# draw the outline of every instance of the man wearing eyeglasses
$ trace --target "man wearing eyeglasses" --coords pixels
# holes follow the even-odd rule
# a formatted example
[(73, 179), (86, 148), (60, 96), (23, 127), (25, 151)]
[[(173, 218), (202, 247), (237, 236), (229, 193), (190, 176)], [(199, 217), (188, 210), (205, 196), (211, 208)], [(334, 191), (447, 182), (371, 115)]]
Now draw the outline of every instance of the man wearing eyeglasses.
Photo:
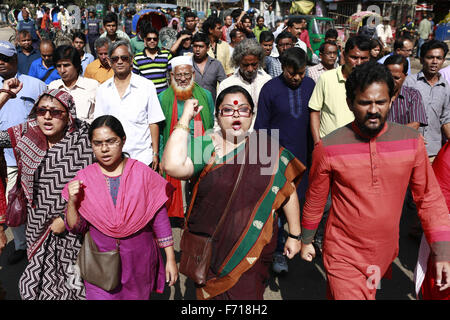
[(395, 54), (400, 55), (406, 58), (408, 62), (408, 70), (407, 75), (411, 74), (411, 63), (409, 58), (412, 54), (414, 45), (412, 40), (411, 38), (407, 36), (403, 36), (396, 39), (394, 43), (394, 48), (393, 52), (383, 57), (377, 61), (378, 63), (383, 64), (386, 60), (386, 59)]
[[(0, 41), (0, 86), (3, 87), (3, 81), (13, 78), (17, 78), (24, 86), (17, 94), (16, 98), (10, 98), (0, 110), (0, 130), (6, 130), (15, 125), (25, 122), (35, 102), (41, 93), (45, 91), (46, 87), (45, 83), (30, 76), (22, 74), (18, 72), (18, 61), (17, 52), (14, 46), (10, 43), (6, 41)], [(11, 228), (14, 236), (15, 251), (8, 257), (8, 264), (14, 264), (22, 260), (26, 255), (26, 250), (25, 229), (23, 224), (22, 226)], [(16, 182), (17, 174), (17, 165), (13, 150), (13, 148), (3, 149), (7, 168), (7, 172), (6, 199), (9, 192)]]
[(140, 32), (142, 38), (144, 39), (145, 47), (144, 51), (136, 54), (133, 61), (133, 72), (138, 75), (142, 76), (147, 79), (152, 81), (156, 88), (158, 94), (168, 88), (168, 74), (171, 70), (170, 61), (172, 59), (172, 55), (169, 50), (161, 49), (158, 46), (159, 35), (157, 30), (150, 24), (144, 24)]
[(308, 76), (316, 82), (317, 82), (321, 74), (329, 70), (335, 69), (335, 66), (338, 55), (338, 48), (336, 42), (326, 41), (319, 47), (319, 53), (320, 63), (314, 66), (308, 68)]
[(265, 65), (266, 63), (265, 69), (269, 75), (273, 77), (277, 77), (283, 73), (281, 63), (279, 57), (284, 51), (290, 48), (294, 47), (297, 40), (294, 35), (287, 31), (282, 31), (276, 38), (276, 48), (279, 55), (275, 56), (270, 55), (265, 57)]
[[(203, 135), (208, 130), (212, 128), (214, 124), (214, 101), (210, 92), (198, 85), (195, 81), (195, 72), (193, 66), (193, 62), (191, 56), (179, 56), (171, 60), (172, 69), (171, 76), (171, 84), (169, 88), (158, 95), (159, 100), (166, 119), (161, 126), (162, 136), (160, 150), (161, 157), (163, 153), (164, 146), (183, 112), (185, 101), (191, 98), (197, 99), (203, 108), (199, 114), (194, 118), (186, 129), (189, 130), (192, 138)], [(184, 218), (184, 213), (188, 204), (185, 197), (186, 191), (185, 184), (179, 180), (167, 176), (166, 178), (176, 189), (171, 203), (168, 212), (169, 217)], [(186, 187), (189, 191), (190, 186)], [(198, 33), (196, 37), (201, 36)]]
[(135, 74), (132, 72), (133, 64), (133, 59), (132, 50), (129, 41), (125, 40), (120, 40), (110, 45), (108, 54), (111, 67), (114, 72), (114, 76), (106, 81), (98, 87), (95, 100), (96, 102), (94, 114), (94, 119), (103, 115), (112, 115), (119, 119), (123, 126), (126, 134), (126, 142), (124, 146), (123, 151), (129, 154), (131, 158), (138, 160), (150, 166), (152, 169), (157, 170), (159, 166), (159, 130), (158, 123), (165, 120), (153, 82)]

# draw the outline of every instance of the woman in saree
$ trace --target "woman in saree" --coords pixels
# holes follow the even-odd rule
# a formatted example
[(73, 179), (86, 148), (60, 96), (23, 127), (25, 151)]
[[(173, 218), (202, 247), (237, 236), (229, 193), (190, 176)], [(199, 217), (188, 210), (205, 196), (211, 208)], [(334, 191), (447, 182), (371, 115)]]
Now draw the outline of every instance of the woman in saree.
[[(63, 188), (76, 174), (80, 170), (93, 162), (93, 154), (88, 138), (88, 124), (76, 119), (75, 106), (72, 96), (67, 92), (56, 90), (47, 90), (39, 97), (30, 113), (28, 121), (0, 133), (0, 148), (13, 148), (21, 172), (20, 181), (26, 200), (27, 212), (26, 233), (28, 264), (19, 281), (19, 289), (22, 299), (54, 299), (69, 300), (84, 299), (84, 287), (73, 282), (74, 266), (81, 244), (79, 238), (66, 232), (64, 222), (65, 202), (61, 195)], [(10, 99), (22, 88), (17, 79), (11, 79), (3, 84)], [(3, 100), (0, 96), (0, 105)]]
[[(186, 101), (183, 113), (169, 139), (164, 152), (162, 162), (163, 169), (171, 176), (178, 179), (197, 179), (186, 220), (187, 229), (192, 233), (212, 236), (220, 219), (224, 214), (224, 220), (213, 239), (211, 263), (208, 272), (206, 285), (196, 288), (197, 299), (263, 299), (265, 283), (269, 275), (268, 271), (276, 245), (277, 223), (277, 209), (283, 209), (287, 218), (290, 236), (286, 242), (284, 253), (289, 259), (299, 252), (300, 242), (299, 202), (295, 191), (305, 169), (304, 165), (287, 150), (279, 146), (276, 141), (261, 132), (248, 133), (252, 121), (254, 105), (251, 97), (246, 90), (238, 86), (232, 86), (221, 92), (217, 98), (215, 112), (221, 131), (207, 133), (188, 142), (189, 130), (188, 124), (202, 109), (197, 100)], [(269, 149), (270, 156), (266, 157)]]
[[(172, 186), (163, 178), (146, 165), (136, 160), (125, 157), (122, 149), (126, 139), (125, 132), (119, 120), (113, 116), (105, 115), (94, 120), (89, 130), (89, 136), (97, 162), (78, 172), (76, 177), (63, 189), (63, 196), (68, 202), (66, 218), (67, 226), (71, 232), (82, 234), (89, 232), (100, 252), (115, 250), (118, 238), (121, 263), (121, 280), (119, 285), (109, 292), (91, 283), (85, 281), (86, 300), (148, 300), (153, 291), (163, 293), (165, 281), (171, 286), (176, 282), (178, 274), (173, 247), (172, 233), (165, 204), (173, 192)], [(166, 268), (159, 248), (164, 248), (167, 259)]]

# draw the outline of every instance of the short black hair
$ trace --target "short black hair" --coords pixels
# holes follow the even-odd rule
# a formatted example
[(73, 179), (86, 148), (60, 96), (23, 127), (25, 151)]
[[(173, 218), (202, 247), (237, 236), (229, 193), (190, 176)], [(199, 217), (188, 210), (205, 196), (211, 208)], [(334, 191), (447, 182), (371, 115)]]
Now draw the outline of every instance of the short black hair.
[(348, 52), (356, 47), (360, 50), (363, 51), (370, 51), (370, 43), (368, 38), (363, 36), (353, 36), (348, 39), (345, 45), (344, 53), (348, 53)]
[(286, 67), (291, 67), (296, 71), (305, 66), (306, 66), (307, 61), (307, 57), (305, 51), (302, 49), (297, 47), (293, 47), (286, 50), (281, 54), (280, 59), (283, 68)]
[(392, 98), (394, 94), (394, 81), (390, 72), (385, 65), (379, 63), (375, 61), (369, 61), (358, 66), (351, 72), (345, 83), (346, 91), (346, 95), (347, 99), (353, 102), (356, 96), (357, 90), (362, 91), (366, 88), (373, 83), (384, 83), (388, 86), (389, 92), (389, 97)]
[(442, 49), (444, 53), (444, 58), (445, 58), (449, 50), (448, 45), (444, 42), (437, 40), (433, 39), (426, 42), (421, 46), (420, 51), (420, 57), (421, 59), (424, 58), (427, 52), (434, 49)]
[(292, 40), (294, 44), (297, 42), (297, 38), (291, 33), (287, 31), (282, 31), (277, 37), (275, 42), (278, 44), (280, 40), (287, 38), (293, 39)]
[(231, 29), (230, 35), (230, 39), (233, 40), (236, 36), (237, 32), (241, 32), (242, 34), (242, 31), (236, 28), (235, 27), (232, 31)]
[(197, 32), (192, 38), (192, 44), (196, 42), (204, 42), (208, 48), (209, 44), (210, 46), (210, 41), (208, 35), (202, 32)]
[(104, 25), (108, 23), (115, 22), (117, 26), (118, 24), (118, 18), (116, 14), (112, 12), (108, 12), (103, 19), (103, 23)]
[(198, 17), (197, 16), (194, 12), (190, 11), (187, 11), (184, 15), (184, 20), (186, 20), (188, 18), (193, 17), (194, 19)]
[(140, 33), (142, 39), (144, 39), (150, 33), (155, 33), (158, 37), (159, 39), (159, 34), (157, 30), (153, 27), (151, 23), (147, 24), (145, 24), (141, 26)]
[(84, 41), (85, 44), (86, 42), (86, 36), (83, 32), (79, 31), (75, 31), (73, 34), (72, 39), (73, 42), (76, 38), (78, 38)]
[(227, 94), (242, 93), (246, 98), (250, 106), (250, 107), (253, 114), (254, 108), (254, 103), (252, 98), (249, 92), (244, 88), (238, 85), (235, 85), (228, 87), (221, 91), (217, 97), (215, 107), (215, 114), (217, 118), (219, 114), (219, 107), (222, 103), (224, 99)]
[(62, 45), (58, 47), (54, 50), (53, 57), (53, 61), (55, 65), (56, 65), (59, 60), (70, 60), (71, 62), (77, 70), (78, 74), (81, 75), (82, 71), (81, 58), (79, 52), (73, 46), (69, 45)]
[(324, 42), (320, 45), (319, 50), (320, 53), (324, 53), (325, 47), (327, 45), (337, 46), (336, 42), (328, 40)]
[(268, 31), (262, 31), (260, 34), (259, 43), (261, 44), (263, 42), (274, 41), (274, 36), (272, 32)]
[(384, 61), (384, 65), (386, 66), (391, 65), (403, 65), (403, 72), (406, 76), (407, 75), (409, 66), (409, 62), (408, 61), (404, 56), (396, 54), (390, 56)]
[(326, 31), (325, 35), (325, 39), (330, 38), (336, 38), (337, 40), (338, 36), (338, 33), (336, 29), (330, 29)]
[(410, 37), (406, 36), (402, 36), (395, 39), (394, 44), (393, 48), (394, 52), (398, 49), (402, 49), (404, 47), (404, 43), (405, 41), (409, 41), (413, 42), (413, 41)]
[(287, 23), (287, 27), (291, 27), (295, 24), (299, 24), (303, 22), (304, 18), (298, 17), (293, 17), (289, 19)]
[(209, 16), (203, 23), (202, 28), (203, 32), (209, 35), (210, 34), (209, 30), (212, 29), (214, 29), (217, 24), (222, 25), (222, 22), (218, 17), (214, 16)]

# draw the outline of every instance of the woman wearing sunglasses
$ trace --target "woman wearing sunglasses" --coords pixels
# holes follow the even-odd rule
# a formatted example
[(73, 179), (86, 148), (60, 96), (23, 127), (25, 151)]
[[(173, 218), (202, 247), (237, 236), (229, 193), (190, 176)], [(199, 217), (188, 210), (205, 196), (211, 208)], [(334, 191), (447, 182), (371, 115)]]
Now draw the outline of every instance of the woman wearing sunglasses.
[[(64, 212), (66, 204), (61, 195), (64, 185), (74, 178), (77, 172), (93, 162), (93, 154), (88, 137), (88, 124), (77, 119), (73, 99), (69, 93), (57, 90), (47, 90), (38, 99), (30, 113), (28, 121), (0, 132), (0, 148), (13, 148), (18, 162), (21, 184), (27, 203), (27, 218), (26, 233), (28, 264), (19, 281), (19, 288), (22, 299), (84, 299), (84, 286), (73, 281), (75, 274), (74, 266), (81, 244), (79, 238), (65, 231)], [(5, 99), (14, 98), (21, 86), (17, 79), (5, 80), (3, 89), (0, 93), (0, 106)]]
[(189, 143), (189, 123), (202, 108), (195, 99), (186, 101), (183, 113), (169, 139), (163, 155), (162, 165), (166, 173), (177, 179), (196, 179), (196, 183), (188, 212), (185, 231), (198, 235), (213, 236), (212, 257), (205, 286), (197, 286), (197, 299), (262, 299), (269, 268), (276, 245), (277, 221), (277, 209), (283, 209), (287, 217), (290, 236), (285, 244), (284, 254), (291, 258), (300, 251), (300, 233), (299, 208), (295, 186), (300, 182), (305, 166), (288, 151), (280, 146), (277, 141), (258, 131), (248, 134), (254, 114), (254, 104), (248, 92), (240, 86), (231, 86), (220, 93), (216, 101), (216, 116), (221, 130), (195, 138)]

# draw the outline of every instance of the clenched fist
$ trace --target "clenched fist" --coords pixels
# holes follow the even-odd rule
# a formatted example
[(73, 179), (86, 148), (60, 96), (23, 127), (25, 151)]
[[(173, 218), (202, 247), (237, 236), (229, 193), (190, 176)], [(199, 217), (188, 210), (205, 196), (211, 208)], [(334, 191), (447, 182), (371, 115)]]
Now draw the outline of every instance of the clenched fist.
[(69, 202), (76, 203), (80, 200), (81, 197), (80, 197), (83, 191), (83, 182), (80, 180), (72, 180), (68, 185), (69, 198)]

